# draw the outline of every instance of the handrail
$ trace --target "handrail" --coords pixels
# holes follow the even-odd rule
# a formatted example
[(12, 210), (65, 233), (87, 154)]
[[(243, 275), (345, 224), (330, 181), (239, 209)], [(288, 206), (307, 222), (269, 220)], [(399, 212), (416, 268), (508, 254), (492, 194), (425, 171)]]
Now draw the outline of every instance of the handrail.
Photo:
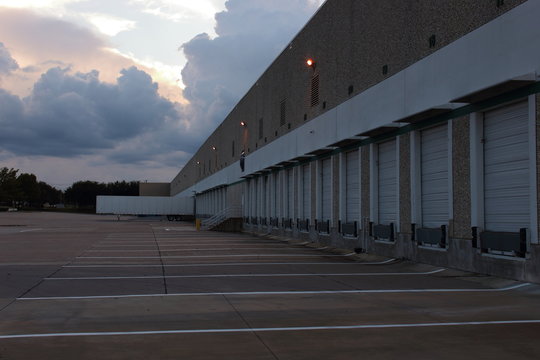
[(242, 207), (238, 205), (234, 205), (226, 208), (215, 214), (209, 218), (202, 220), (201, 224), (206, 230), (217, 225), (221, 223), (230, 218), (237, 217), (242, 217)]

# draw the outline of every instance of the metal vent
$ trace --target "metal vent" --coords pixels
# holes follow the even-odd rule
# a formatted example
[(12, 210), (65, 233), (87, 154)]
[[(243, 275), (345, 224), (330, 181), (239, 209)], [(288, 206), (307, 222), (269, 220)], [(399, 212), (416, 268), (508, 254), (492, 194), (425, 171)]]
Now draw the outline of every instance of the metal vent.
[(280, 102), (280, 126), (281, 126), (285, 125), (286, 121), (286, 101), (285, 99)]
[(317, 74), (312, 78), (311, 85), (311, 106), (313, 107), (319, 104), (319, 75)]

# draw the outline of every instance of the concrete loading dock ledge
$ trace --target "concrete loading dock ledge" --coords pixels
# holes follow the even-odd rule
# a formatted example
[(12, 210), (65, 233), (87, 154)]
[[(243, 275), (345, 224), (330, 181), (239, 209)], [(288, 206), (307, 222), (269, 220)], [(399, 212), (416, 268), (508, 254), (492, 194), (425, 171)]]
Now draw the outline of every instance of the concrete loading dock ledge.
[(7, 359), (349, 359), (361, 356), (380, 359), (411, 358), (435, 358), (446, 359), (488, 357), (492, 359), (537, 359), (540, 349), (536, 337), (540, 330), (539, 286), (389, 258), (332, 251), (242, 234), (195, 231), (191, 224), (135, 219), (118, 221), (112, 216), (29, 213), (1, 213), (0, 218), (0, 277), (0, 357)]

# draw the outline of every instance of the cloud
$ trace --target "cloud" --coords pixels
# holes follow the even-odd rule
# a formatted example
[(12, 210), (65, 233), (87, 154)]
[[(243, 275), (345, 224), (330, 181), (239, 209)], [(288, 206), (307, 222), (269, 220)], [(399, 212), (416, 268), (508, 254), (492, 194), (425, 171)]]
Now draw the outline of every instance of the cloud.
[(228, 0), (226, 4), (226, 10), (215, 15), (216, 23), (215, 30), (218, 36), (214, 38), (202, 33), (183, 45), (182, 48), (188, 61), (182, 72), (182, 78), (185, 85), (184, 96), (190, 103), (191, 125), (201, 130), (206, 136), (223, 120), (249, 88), (293, 37), (318, 7), (318, 2), (310, 0), (277, 0), (273, 1), (259, 0)]
[(85, 14), (85, 16), (88, 20), (91, 23), (102, 33), (109, 36), (115, 36), (120, 33), (125, 31), (129, 31), (135, 28), (136, 22), (131, 20), (125, 19), (104, 14)]
[(70, 75), (67, 69), (57, 67), (49, 70), (37, 81), (30, 95), (22, 99), (4, 90), (0, 90), (0, 126), (3, 130), (0, 134), (0, 142), (2, 149), (18, 155), (44, 155), (70, 158), (84, 154), (95, 154), (108, 148), (112, 160), (135, 162), (135, 158), (118, 155), (126, 148), (141, 159), (149, 158), (152, 154), (170, 151), (192, 151), (192, 141), (181, 142), (183, 130), (178, 106), (159, 95), (157, 85), (147, 73), (134, 67), (122, 70), (115, 84), (111, 84), (100, 81), (98, 71)]
[[(9, 49), (11, 54), (18, 62), (23, 71), (19, 74), (15, 73), (13, 78), (4, 80), (3, 87), (20, 96), (28, 95), (39, 76), (53, 66), (70, 66), (71, 71), (86, 73), (99, 69), (101, 81), (114, 83), (119, 72), (134, 65), (155, 77), (160, 69), (153, 69), (143, 64), (137, 63), (136, 59), (124, 55), (116, 51), (111, 51), (111, 45), (103, 35), (94, 33), (90, 28), (81, 26), (61, 19), (41, 15), (30, 10), (20, 9), (0, 8), (0, 28), (1, 40)], [(164, 77), (160, 77), (162, 94), (171, 95), (178, 102), (181, 98), (181, 91), (174, 80), (165, 81)], [(67, 0), (59, 3), (67, 3)]]
[(2, 42), (0, 42), (0, 74), (8, 74), (15, 70), (17, 70), (19, 67), (18, 63), (11, 56), (11, 55), (6, 48)]
[(166, 0), (131, 0), (131, 3), (138, 4), (143, 7), (143, 12), (168, 20), (177, 22), (189, 18), (206, 18), (210, 17), (215, 13), (222, 8), (223, 0), (206, 0), (188, 1)]

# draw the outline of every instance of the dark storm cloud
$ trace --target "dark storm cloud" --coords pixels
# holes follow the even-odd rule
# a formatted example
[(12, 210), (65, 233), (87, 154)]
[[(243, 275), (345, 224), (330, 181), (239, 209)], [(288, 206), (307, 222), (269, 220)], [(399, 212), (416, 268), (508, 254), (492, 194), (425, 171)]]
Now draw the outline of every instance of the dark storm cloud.
[(0, 43), (0, 75), (4, 74), (8, 74), (15, 70), (17, 70), (19, 67), (18, 63), (11, 56), (11, 55), (7, 49), (1, 41)]
[[(123, 70), (116, 84), (108, 84), (100, 81), (98, 72), (69, 74), (69, 70), (56, 67), (49, 70), (37, 81), (30, 95), (22, 100), (2, 90), (0, 94), (0, 125), (3, 130), (0, 134), (0, 143), (3, 148), (18, 155), (42, 155), (66, 157), (92, 153), (101, 149), (113, 149), (123, 142), (166, 129), (171, 130), (170, 125), (177, 123), (180, 116), (174, 104), (157, 93), (157, 86), (148, 74), (133, 67)], [(158, 141), (156, 138), (148, 141)]]
[(301, 25), (305, 23), (317, 7), (313, 1), (305, 0), (276, 0), (272, 1), (260, 0), (228, 0), (226, 4), (226, 11), (216, 14), (216, 32), (218, 36), (212, 39), (206, 34), (200, 34), (182, 46), (188, 62), (182, 71), (182, 78), (185, 85), (184, 96), (190, 102), (189, 113), (192, 126), (198, 129), (206, 136), (224, 119), (234, 106), (296, 33)]

